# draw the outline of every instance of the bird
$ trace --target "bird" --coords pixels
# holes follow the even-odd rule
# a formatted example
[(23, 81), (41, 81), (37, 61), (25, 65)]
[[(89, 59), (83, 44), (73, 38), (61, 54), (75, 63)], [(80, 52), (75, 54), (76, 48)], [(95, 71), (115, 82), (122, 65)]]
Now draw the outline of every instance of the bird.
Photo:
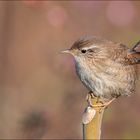
[(63, 51), (63, 53), (67, 53), (72, 55), (74, 58), (75, 62), (75, 66), (76, 72), (80, 80), (89, 91), (87, 100), (90, 106), (94, 106), (91, 102), (91, 98), (97, 97), (103, 104), (103, 105), (107, 105), (109, 104), (115, 99), (121, 96), (129, 96), (135, 92), (135, 85), (137, 78), (137, 66), (140, 62), (140, 41), (130, 49), (130, 48), (123, 44), (107, 40), (100, 37), (90, 36), (85, 36), (80, 38), (76, 41), (73, 44), (69, 49)]

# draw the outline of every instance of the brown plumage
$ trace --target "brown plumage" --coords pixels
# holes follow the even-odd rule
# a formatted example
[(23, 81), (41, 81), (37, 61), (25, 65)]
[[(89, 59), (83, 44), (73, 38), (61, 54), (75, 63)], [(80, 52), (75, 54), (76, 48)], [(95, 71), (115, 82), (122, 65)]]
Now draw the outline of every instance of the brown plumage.
[(135, 45), (133, 49), (130, 50), (128, 47), (122, 44), (118, 43), (114, 43), (114, 42), (99, 38), (93, 37), (88, 37), (86, 38), (82, 38), (76, 41), (69, 50), (65, 51), (73, 55), (75, 59), (75, 63), (76, 71), (78, 76), (82, 82), (87, 88), (90, 92), (91, 90), (95, 96), (99, 97), (103, 100), (110, 100), (115, 97), (117, 97), (123, 95), (130, 95), (134, 93), (136, 77), (136, 69), (135, 64), (138, 64), (140, 61), (140, 42), (139, 42)]
[(139, 64), (140, 62), (140, 41), (130, 50), (129, 50), (127, 58), (128, 57), (130, 61), (130, 64)]

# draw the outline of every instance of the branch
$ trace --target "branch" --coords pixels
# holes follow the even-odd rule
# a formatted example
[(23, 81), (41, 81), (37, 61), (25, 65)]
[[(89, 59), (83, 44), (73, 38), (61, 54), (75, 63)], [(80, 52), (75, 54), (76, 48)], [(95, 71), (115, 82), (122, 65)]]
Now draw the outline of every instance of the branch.
[(95, 139), (100, 139), (101, 133), (101, 127), (103, 115), (105, 108), (105, 106), (101, 106), (103, 105), (101, 103), (97, 103), (97, 98), (93, 98), (95, 99), (92, 99), (92, 104), (96, 106), (96, 107), (93, 108), (93, 107), (88, 106), (85, 110), (83, 116), (83, 138), (84, 140)]

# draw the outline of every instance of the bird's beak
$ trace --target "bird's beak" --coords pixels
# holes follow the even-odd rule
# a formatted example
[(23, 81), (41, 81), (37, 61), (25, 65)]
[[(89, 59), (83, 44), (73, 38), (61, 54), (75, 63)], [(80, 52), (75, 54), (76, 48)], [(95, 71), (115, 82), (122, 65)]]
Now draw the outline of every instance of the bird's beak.
[(65, 50), (60, 52), (63, 53), (73, 54), (71, 53), (73, 52), (69, 49)]

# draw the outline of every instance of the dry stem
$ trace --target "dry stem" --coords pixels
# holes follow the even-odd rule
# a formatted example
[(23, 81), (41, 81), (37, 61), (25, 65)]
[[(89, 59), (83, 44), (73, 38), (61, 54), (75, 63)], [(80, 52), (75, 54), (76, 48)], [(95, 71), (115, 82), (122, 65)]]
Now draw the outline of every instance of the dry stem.
[(101, 133), (101, 129), (102, 119), (105, 108), (106, 107), (103, 107), (101, 103), (97, 103), (97, 98), (93, 98), (95, 99), (92, 99), (92, 104), (95, 105), (99, 106), (100, 107), (95, 107), (94, 109), (96, 112), (95, 116), (93, 117), (92, 121), (87, 124), (83, 124), (83, 139), (86, 140), (92, 139), (90, 140), (96, 139), (100, 139)]

